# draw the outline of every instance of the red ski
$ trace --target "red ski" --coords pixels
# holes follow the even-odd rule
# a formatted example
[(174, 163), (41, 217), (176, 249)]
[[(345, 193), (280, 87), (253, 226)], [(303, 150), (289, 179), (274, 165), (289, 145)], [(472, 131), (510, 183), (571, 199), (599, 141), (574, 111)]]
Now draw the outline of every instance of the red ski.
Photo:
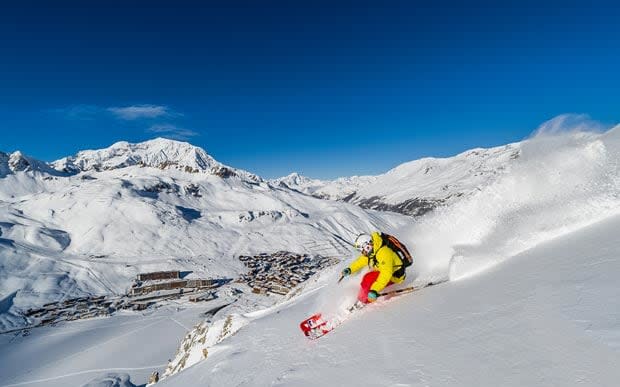
[(311, 316), (305, 320), (300, 323), (300, 327), (305, 336), (311, 339), (316, 339), (324, 335), (332, 330), (333, 326), (323, 319), (321, 313), (318, 313)]

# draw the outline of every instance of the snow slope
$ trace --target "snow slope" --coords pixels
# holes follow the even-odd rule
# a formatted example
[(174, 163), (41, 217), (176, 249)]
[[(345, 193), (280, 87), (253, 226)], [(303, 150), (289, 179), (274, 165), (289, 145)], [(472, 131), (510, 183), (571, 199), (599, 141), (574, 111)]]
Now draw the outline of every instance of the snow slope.
[(588, 225), (620, 212), (620, 126), (605, 133), (575, 132), (548, 135), (543, 133), (521, 144), (521, 157), (512, 164), (510, 171), (454, 206), (443, 208), (402, 231), (410, 237), (415, 250), (422, 256), (434, 258), (425, 260), (417, 268), (422, 272), (451, 270), (450, 277), (454, 279), (479, 272), (540, 243)]
[(144, 384), (152, 372), (157, 369), (163, 370), (178, 345), (179, 341), (200, 317), (203, 308), (177, 305), (170, 305), (154, 311), (149, 311), (142, 314), (127, 312), (120, 313), (108, 318), (100, 318), (63, 323), (55, 327), (45, 327), (32, 330), (29, 336), (13, 335), (0, 335), (0, 359), (1, 369), (0, 386), (80, 386), (107, 374), (128, 374), (137, 385)]
[(308, 341), (300, 332), (297, 323), (314, 311), (319, 294), (315, 292), (300, 298), (293, 303), (259, 316), (236, 334), (213, 349), (207, 359), (161, 382), (162, 386), (206, 385), (211, 386), (307, 386), (326, 385), (361, 386), (550, 386), (617, 386), (620, 375), (620, 291), (616, 283), (620, 267), (620, 241), (615, 237), (620, 226), (620, 216), (610, 219), (541, 245), (519, 255), (481, 276), (444, 284), (369, 307), (317, 342)]

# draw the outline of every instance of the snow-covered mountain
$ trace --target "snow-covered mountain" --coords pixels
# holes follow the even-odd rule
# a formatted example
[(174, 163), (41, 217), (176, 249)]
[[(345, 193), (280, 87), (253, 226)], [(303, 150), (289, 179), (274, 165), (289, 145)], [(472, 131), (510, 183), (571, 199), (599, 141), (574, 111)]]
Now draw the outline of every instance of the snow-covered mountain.
[(10, 174), (21, 172), (38, 172), (45, 173), (49, 175), (58, 175), (58, 172), (45, 163), (24, 155), (19, 151), (8, 154), (0, 151), (0, 179)]
[(405, 215), (420, 216), (438, 207), (451, 204), (478, 191), (482, 187), (487, 186), (504, 173), (519, 156), (521, 144), (516, 143), (489, 149), (474, 149), (450, 158), (426, 158), (402, 164), (384, 174), (373, 176), (357, 176), (328, 181), (315, 180), (294, 173), (282, 178), (271, 180), (272, 184), (285, 186), (316, 197), (353, 203), (363, 208), (397, 212)]
[(294, 172), (286, 176), (276, 179), (269, 180), (271, 183), (277, 186), (286, 187), (284, 188), (294, 189), (307, 194), (311, 194), (315, 192), (326, 185), (329, 182), (317, 179), (312, 179), (301, 175), (295, 172)]
[[(173, 157), (163, 164), (146, 155), (98, 156), (89, 161), (54, 164), (52, 171), (11, 168), (6, 154), (0, 155), (0, 280), (0, 323), (7, 327), (23, 324), (19, 312), (28, 306), (79, 295), (122, 293), (137, 272), (174, 268), (198, 273), (203, 276), (234, 277), (246, 270), (236, 256), (282, 250), (338, 256), (347, 262), (354, 254), (345, 242), (363, 230), (380, 229), (394, 233), (414, 251), (415, 263), (402, 287), (437, 279), (451, 280), (435, 287), (372, 305), (317, 342), (309, 343), (299, 330), (299, 321), (318, 311), (337, 316), (355, 299), (359, 276), (336, 284), (344, 263), (319, 273), (283, 298), (243, 294), (233, 305), (221, 304), (221, 312), (206, 314), (203, 306), (176, 302), (142, 313), (120, 313), (114, 316), (35, 329), (27, 337), (0, 335), (0, 362), (5, 368), (3, 383), (8, 386), (41, 383), (52, 386), (113, 383), (142, 384), (153, 370), (168, 371), (158, 385), (220, 385), (243, 386), (370, 385), (511, 386), (581, 385), (614, 386), (618, 380), (620, 300), (616, 279), (620, 265), (620, 247), (615, 236), (620, 216), (620, 127), (604, 133), (580, 132), (538, 136), (521, 143), (485, 150), (478, 149), (447, 159), (425, 159), (404, 164), (383, 175), (342, 179), (332, 182), (314, 181), (295, 175), (273, 182), (238, 174), (211, 174), (212, 163), (195, 173), (196, 164)], [(432, 210), (414, 218), (390, 212), (366, 210), (355, 204), (396, 206), (411, 215), (420, 215), (419, 207), (400, 205), (408, 200), (433, 200)], [(100, 154), (118, 154), (105, 149)]]
[(91, 150), (81, 151), (77, 155), (66, 157), (51, 163), (52, 167), (57, 170), (73, 174), (82, 172), (120, 169), (132, 166), (151, 167), (162, 169), (174, 169), (191, 173), (209, 173), (224, 177), (238, 176), (258, 182), (260, 178), (253, 174), (226, 166), (214, 159), (201, 148), (192, 145), (188, 143), (161, 138), (134, 144), (123, 142), (118, 142), (107, 148), (99, 150)]

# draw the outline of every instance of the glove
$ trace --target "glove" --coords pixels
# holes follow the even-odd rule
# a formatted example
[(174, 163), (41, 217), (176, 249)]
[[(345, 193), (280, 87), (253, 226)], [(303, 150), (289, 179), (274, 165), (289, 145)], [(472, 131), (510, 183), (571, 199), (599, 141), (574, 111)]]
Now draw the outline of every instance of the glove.
[(342, 276), (345, 277), (350, 275), (351, 273), (351, 269), (347, 267), (348, 268), (343, 269), (341, 273)]
[(369, 292), (367, 298), (369, 303), (371, 303), (377, 300), (378, 296), (378, 294), (376, 291), (372, 290), (370, 291)]

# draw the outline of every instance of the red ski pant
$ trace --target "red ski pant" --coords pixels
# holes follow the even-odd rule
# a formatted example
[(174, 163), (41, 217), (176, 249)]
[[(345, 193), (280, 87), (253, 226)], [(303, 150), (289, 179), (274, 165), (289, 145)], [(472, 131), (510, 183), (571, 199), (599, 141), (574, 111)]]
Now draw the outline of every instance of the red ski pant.
[[(377, 279), (380, 273), (379, 271), (373, 271), (366, 273), (362, 279), (361, 284), (360, 290), (358, 294), (358, 300), (364, 303), (368, 303), (368, 294), (372, 285)], [(391, 280), (387, 285), (388, 286), (394, 283)]]

